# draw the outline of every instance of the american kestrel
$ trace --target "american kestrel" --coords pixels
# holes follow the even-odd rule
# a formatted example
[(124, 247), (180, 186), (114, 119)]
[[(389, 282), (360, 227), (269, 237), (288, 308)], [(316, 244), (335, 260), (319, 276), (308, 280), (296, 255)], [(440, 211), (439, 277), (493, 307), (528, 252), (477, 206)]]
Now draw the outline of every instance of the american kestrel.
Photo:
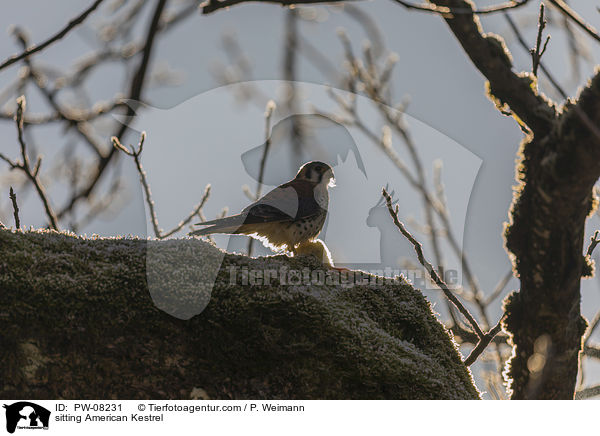
[(260, 240), (263, 244), (276, 250), (286, 250), (296, 254), (296, 249), (299, 244), (316, 239), (324, 224), (327, 213), (329, 198), (328, 188), (334, 185), (334, 176), (332, 168), (323, 162), (313, 161), (305, 164), (301, 167), (294, 179), (277, 187), (255, 202), (246, 207), (240, 214), (196, 224), (210, 226), (191, 232), (190, 235), (202, 236), (216, 233), (248, 235)]

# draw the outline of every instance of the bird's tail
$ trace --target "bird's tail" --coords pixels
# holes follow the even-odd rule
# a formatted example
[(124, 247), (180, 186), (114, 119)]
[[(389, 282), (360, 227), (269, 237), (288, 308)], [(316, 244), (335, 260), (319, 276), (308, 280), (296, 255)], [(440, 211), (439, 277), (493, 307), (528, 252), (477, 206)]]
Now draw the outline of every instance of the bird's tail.
[(232, 216), (198, 223), (195, 225), (208, 225), (209, 227), (204, 228), (193, 231), (188, 234), (191, 236), (200, 236), (218, 233), (230, 233), (228, 234), (236, 233), (244, 221), (244, 216), (240, 214)]

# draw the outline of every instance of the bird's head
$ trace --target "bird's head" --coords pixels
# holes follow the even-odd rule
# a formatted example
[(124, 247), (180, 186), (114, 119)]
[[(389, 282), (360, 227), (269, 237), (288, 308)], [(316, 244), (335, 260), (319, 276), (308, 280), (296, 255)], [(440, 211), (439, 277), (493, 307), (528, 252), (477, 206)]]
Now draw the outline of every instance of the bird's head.
[(330, 187), (335, 186), (335, 182), (333, 170), (328, 164), (317, 161), (313, 161), (305, 164), (300, 168), (296, 176), (296, 180), (305, 180), (317, 184), (323, 184)]

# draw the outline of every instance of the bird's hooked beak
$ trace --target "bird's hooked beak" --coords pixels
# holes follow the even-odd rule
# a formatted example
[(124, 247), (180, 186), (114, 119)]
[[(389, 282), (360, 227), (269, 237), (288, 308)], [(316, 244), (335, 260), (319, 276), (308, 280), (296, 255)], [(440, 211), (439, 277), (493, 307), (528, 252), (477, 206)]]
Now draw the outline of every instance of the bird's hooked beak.
[(329, 181), (327, 185), (329, 187), (334, 187), (336, 186), (335, 179), (333, 172), (331, 169), (330, 169), (325, 172), (324, 177), (329, 179)]

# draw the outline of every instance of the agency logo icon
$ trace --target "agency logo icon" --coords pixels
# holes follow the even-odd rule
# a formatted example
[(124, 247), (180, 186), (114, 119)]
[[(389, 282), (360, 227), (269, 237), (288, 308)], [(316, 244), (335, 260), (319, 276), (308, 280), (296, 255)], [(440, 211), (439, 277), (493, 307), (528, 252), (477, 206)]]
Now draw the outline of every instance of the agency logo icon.
[(4, 405), (6, 417), (6, 428), (9, 433), (14, 433), (16, 429), (48, 429), (50, 416), (51, 412), (43, 407), (31, 402), (22, 401), (8, 405)]

